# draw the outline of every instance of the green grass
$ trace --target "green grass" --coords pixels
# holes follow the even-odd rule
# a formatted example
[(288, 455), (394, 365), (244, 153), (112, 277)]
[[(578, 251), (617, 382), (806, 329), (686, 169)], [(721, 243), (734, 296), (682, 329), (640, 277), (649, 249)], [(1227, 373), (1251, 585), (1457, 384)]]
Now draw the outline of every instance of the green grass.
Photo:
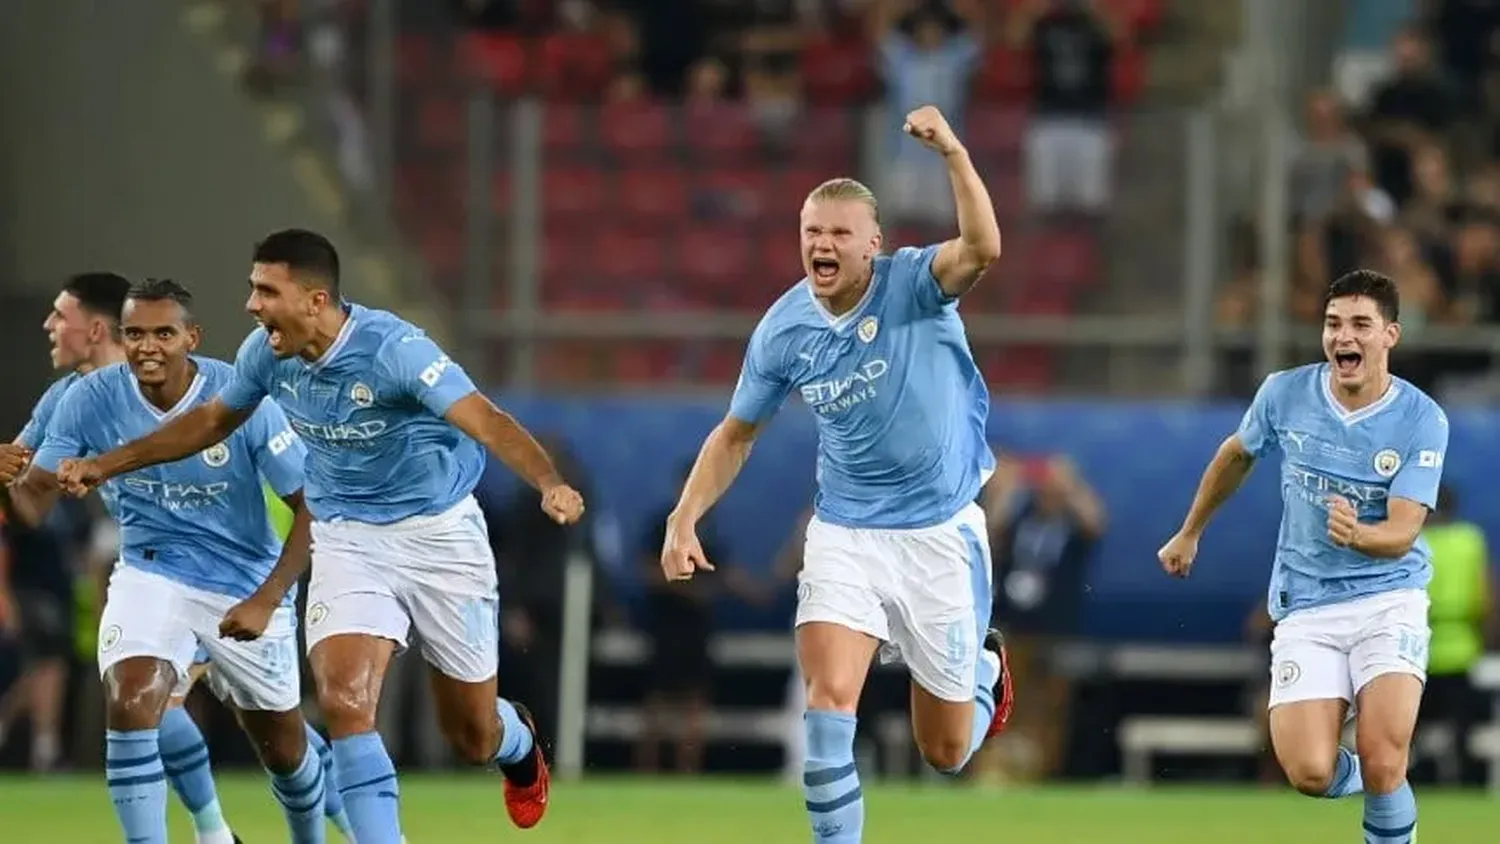
[[(874, 786), (867, 789), (866, 844), (912, 844), (925, 837), (947, 842), (1018, 844), (1332, 844), (1359, 840), (1360, 798), (1331, 802), (1302, 798), (1288, 791), (1071, 788), (1008, 791), (966, 787), (897, 788)], [(765, 782), (598, 779), (556, 787), (549, 817), (530, 833), (513, 829), (504, 815), (498, 780), (478, 776), (411, 776), (402, 780), (404, 829), (411, 844), (459, 844), (513, 840), (542, 844), (787, 844), (809, 840), (799, 791)], [(116, 844), (121, 840), (100, 776), (44, 779), (0, 778), (0, 840), (8, 844)], [(1482, 795), (1429, 791), (1420, 795), (1422, 844), (1456, 844), (1494, 840), (1500, 827), (1500, 800)], [(262, 778), (234, 775), (219, 780), (227, 818), (248, 844), (278, 844), (287, 840), (285, 826)], [(185, 814), (174, 799), (170, 810), (173, 842), (193, 842)]]

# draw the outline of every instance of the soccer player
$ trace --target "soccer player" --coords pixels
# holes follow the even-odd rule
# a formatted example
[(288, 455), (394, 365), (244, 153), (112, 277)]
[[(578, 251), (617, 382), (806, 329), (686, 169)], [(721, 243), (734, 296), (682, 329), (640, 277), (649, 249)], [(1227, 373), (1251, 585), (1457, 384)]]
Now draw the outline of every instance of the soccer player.
[(912, 676), (912, 715), (915, 740), (925, 759), (940, 772), (958, 773), (986, 738), (1003, 729), (1012, 706), (1000, 635), (990, 629), (990, 561), (984, 517), (975, 499), (996, 462), (984, 435), (990, 400), (957, 312), (958, 301), (1001, 254), (1000, 233), (988, 194), (965, 149), (938, 110), (927, 105), (907, 115), (904, 130), (944, 159), (958, 209), (959, 238), (924, 248), (904, 248), (884, 257), (875, 197), (853, 179), (834, 179), (813, 190), (801, 210), (801, 252), (807, 276), (774, 302), (753, 333), (727, 416), (707, 438), (666, 527), (661, 566), (668, 580), (690, 579), (696, 570), (709, 570), (695, 527), (740, 471), (760, 430), (795, 391), (815, 414), (819, 435), (815, 513), (807, 527), (796, 620), (797, 658), (807, 686), (805, 794), (815, 841), (845, 844), (862, 841), (863, 801), (853, 755), (857, 705), (872, 657), (881, 649), (904, 660)]
[[(1332, 798), (1364, 792), (1364, 840), (1369, 844), (1414, 842), (1418, 808), (1406, 778), (1409, 750), (1425, 679), (1429, 633), (1425, 587), (1431, 576), (1430, 552), (1420, 533), (1429, 511), (1435, 506), (1450, 429), (1442, 408), (1413, 385), (1389, 373), (1389, 354), (1401, 337), (1397, 289), (1390, 277), (1359, 269), (1335, 280), (1327, 291), (1322, 339), (1326, 361), (1271, 374), (1263, 383), (1236, 432), (1223, 442), (1207, 468), (1181, 529), (1158, 553), (1167, 573), (1187, 577), (1211, 516), (1238, 488), (1258, 458), (1280, 451), (1283, 513), (1268, 593), (1268, 611), (1275, 623), (1271, 648), (1270, 729), (1273, 749), (1290, 782), (1305, 795)], [(1356, 754), (1340, 746), (1340, 733), (1352, 705), (1357, 714)]]
[[(401, 839), (396, 772), (374, 725), (385, 668), (415, 627), (431, 670), (441, 727), (461, 759), (501, 771), (508, 815), (522, 829), (537, 824), (546, 812), (550, 777), (526, 710), (496, 695), (498, 601), (495, 565), (482, 516), (471, 494), (484, 467), (486, 447), (542, 493), (542, 508), (560, 523), (574, 523), (583, 513), (583, 500), (558, 474), (549, 456), (517, 421), (493, 405), (423, 331), (389, 313), (347, 303), (340, 294), (339, 258), (332, 244), (317, 233), (293, 229), (271, 234), (254, 247), (247, 309), (261, 324), (240, 346), (235, 378), (216, 398), (180, 415), (153, 434), (95, 458), (66, 465), (59, 476), (75, 494), (122, 473), (183, 458), (218, 442), (242, 426), (266, 395), (280, 404), (308, 448), (307, 497), (315, 559), (307, 604), (308, 645), (323, 714), (333, 737), (334, 764), (358, 844), (397, 844)], [(244, 608), (234, 636), (251, 637), (278, 596), (265, 589)]]
[[(212, 681), (235, 706), (239, 719), (272, 779), (273, 791), (284, 808), (294, 843), (319, 844), (324, 840), (325, 781), (321, 757), (309, 743), (302, 714), (295, 622), (290, 600), (276, 607), (269, 632), (253, 645), (219, 638), (221, 624), (239, 601), (263, 590), (285, 594), (289, 586), (275, 578), (303, 566), (308, 555), (306, 528), (284, 547), (273, 530), (263, 497), (262, 478), (294, 510), (302, 503), (304, 449), (275, 403), (258, 407), (243, 430), (180, 462), (124, 476), (104, 487), (102, 495), (121, 526), (121, 558), (112, 575), (100, 625), (98, 662), (106, 688), (108, 736), (105, 757), (110, 789), (127, 841), (166, 842), (166, 780), (159, 728), (168, 702), (201, 646), (214, 662)], [(59, 403), (29, 470), (15, 490), (24, 508), (42, 512), (55, 499), (57, 466), (65, 459), (101, 453), (203, 402), (235, 376), (229, 364), (193, 356), (200, 337), (187, 291), (172, 281), (154, 280), (132, 286), (124, 306), (121, 331), (128, 364), (101, 368), (73, 385)], [(233, 840), (227, 829), (218, 838)]]
[[(26, 425), (13, 443), (0, 444), (0, 484), (10, 485), (26, 468), (36, 448), (42, 443), (57, 407), (68, 389), (83, 375), (126, 359), (119, 337), (119, 320), (131, 282), (114, 273), (85, 273), (72, 276), (61, 288), (43, 325), (51, 344), (50, 355), (54, 368), (67, 371), (41, 396)], [(201, 648), (187, 674), (180, 678), (159, 726), (160, 748), (168, 781), (192, 818), (199, 844), (217, 844), (235, 840), (220, 805), (204, 735), (182, 705), (191, 689), (208, 671), (208, 654)], [(350, 829), (337, 787), (326, 790), (325, 814), (347, 838)], [(309, 725), (307, 737), (325, 761), (325, 775), (332, 777), (328, 743)], [(28, 694), (31, 683), (24, 678), (13, 685), (12, 694)], [(35, 682), (46, 694), (50, 676), (38, 669)], [(16, 522), (39, 522), (37, 513), (24, 513)], [(65, 601), (54, 610), (65, 619), (72, 611)], [(36, 598), (28, 595), (28, 604), (35, 610)], [(22, 526), (14, 529), (29, 534), (35, 532)], [(60, 706), (61, 688), (55, 693)], [(233, 710), (233, 701), (225, 700), (226, 705)], [(285, 541), (285, 530), (278, 535)]]

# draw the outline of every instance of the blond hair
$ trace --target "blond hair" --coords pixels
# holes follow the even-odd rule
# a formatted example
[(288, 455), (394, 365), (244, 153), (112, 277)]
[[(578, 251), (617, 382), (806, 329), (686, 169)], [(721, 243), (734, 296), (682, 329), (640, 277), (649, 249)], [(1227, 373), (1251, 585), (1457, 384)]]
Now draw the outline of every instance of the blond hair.
[(879, 223), (879, 214), (878, 203), (874, 194), (864, 183), (852, 178), (840, 177), (825, 181), (812, 190), (807, 197), (807, 202), (824, 201), (851, 201), (860, 202), (868, 206), (874, 219)]

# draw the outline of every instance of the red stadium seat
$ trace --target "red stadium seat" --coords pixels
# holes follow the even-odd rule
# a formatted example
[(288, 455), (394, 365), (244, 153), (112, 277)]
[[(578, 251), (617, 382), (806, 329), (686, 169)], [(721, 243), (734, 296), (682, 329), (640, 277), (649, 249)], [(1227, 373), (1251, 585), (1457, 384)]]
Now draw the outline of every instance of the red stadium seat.
[(683, 108), (684, 132), (690, 154), (699, 162), (712, 165), (732, 165), (755, 158), (761, 149), (759, 131), (750, 108), (742, 103), (724, 101), (715, 103), (689, 104)]
[(762, 228), (759, 238), (759, 256), (755, 266), (756, 272), (766, 281), (756, 286), (767, 290), (781, 290), (803, 277), (805, 273), (800, 252), (800, 241), (795, 220), (788, 220), (787, 226), (774, 226)]
[(520, 36), (509, 33), (481, 32), (468, 32), (460, 36), (458, 55), (466, 77), (483, 81), (499, 93), (513, 95), (523, 92), (529, 84), (529, 64), (526, 43)]
[(419, 110), (417, 138), (423, 150), (446, 152), (462, 150), (465, 146), (467, 124), (465, 104), (458, 99), (435, 94), (422, 99)]
[(725, 217), (753, 222), (758, 222), (771, 212), (774, 193), (772, 174), (756, 169), (718, 170), (702, 173), (694, 185), (700, 211), (710, 213), (717, 218)]
[(671, 151), (674, 134), (671, 112), (659, 103), (647, 101), (625, 101), (605, 105), (600, 113), (599, 133), (605, 146), (613, 155), (622, 160), (638, 162), (663, 159)]
[(875, 80), (868, 45), (863, 38), (821, 38), (804, 47), (800, 61), (805, 100), (811, 103), (822, 105), (856, 104), (867, 98), (873, 89)]
[(685, 286), (718, 290), (742, 286), (730, 283), (743, 278), (750, 266), (752, 245), (742, 228), (730, 227), (706, 227), (689, 224), (672, 242), (672, 250), (677, 253), (677, 260)]
[(830, 170), (818, 168), (791, 168), (774, 174), (767, 173), (767, 179), (771, 182), (773, 193), (770, 200), (770, 225), (781, 227), (794, 236), (797, 230), (796, 218), (808, 194), (821, 183), (833, 175)]
[(857, 140), (855, 120), (857, 112), (847, 109), (826, 107), (808, 109), (800, 118), (789, 152), (792, 160), (797, 166), (822, 168), (826, 171), (852, 172), (857, 164)]
[(1115, 53), (1111, 79), (1114, 99), (1122, 104), (1130, 103), (1138, 99), (1145, 90), (1147, 82), (1147, 57), (1144, 51), (1134, 48), (1127, 48)]
[(575, 253), (585, 251), (589, 253), (588, 260), (598, 278), (623, 294), (637, 288), (661, 283), (664, 273), (663, 246), (661, 238), (652, 233), (633, 230), (607, 228), (595, 233), (592, 243), (583, 246), (570, 238)]
[(1005, 104), (975, 103), (964, 117), (965, 142), (977, 158), (989, 163), (993, 159), (1019, 156), (1023, 137), (1029, 118), (1028, 111), (1017, 105)]
[(620, 174), (617, 195), (617, 210), (625, 219), (644, 224), (648, 224), (661, 220), (675, 220), (687, 215), (689, 211), (689, 194), (686, 177), (681, 171), (667, 168), (627, 168)]
[(578, 154), (585, 145), (589, 130), (588, 123), (590, 109), (566, 102), (548, 101), (543, 105), (543, 158), (568, 157)]
[(607, 43), (589, 33), (571, 32), (555, 32), (543, 37), (540, 44), (540, 89), (549, 100), (596, 100), (608, 83), (612, 74), (614, 61)]
[(432, 38), (424, 33), (404, 33), (399, 36), (396, 46), (396, 61), (397, 85), (401, 88), (426, 87), (436, 74), (435, 48)]
[(595, 168), (583, 167), (561, 167), (545, 171), (542, 184), (542, 203), (544, 214), (550, 222), (555, 218), (564, 223), (574, 220), (595, 217), (609, 205), (611, 187), (604, 174)]
[(974, 81), (974, 94), (977, 100), (995, 102), (1014, 102), (1029, 98), (1033, 85), (1032, 58), (1030, 52), (1005, 48), (994, 48), (987, 52)]

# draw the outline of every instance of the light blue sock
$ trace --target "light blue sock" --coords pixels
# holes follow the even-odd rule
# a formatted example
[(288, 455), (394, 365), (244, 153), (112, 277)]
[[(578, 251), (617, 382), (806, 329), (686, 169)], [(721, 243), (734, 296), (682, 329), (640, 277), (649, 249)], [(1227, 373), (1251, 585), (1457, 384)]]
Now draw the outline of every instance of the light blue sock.
[(171, 707), (164, 713), (159, 730), (159, 745), (163, 766), (170, 785), (192, 817), (195, 831), (205, 834), (217, 832), (227, 827), (217, 795), (207, 747), (201, 731), (187, 711), (181, 707)]
[(332, 740), (334, 766), (355, 839), (361, 844), (402, 844), (399, 811), (399, 788), (395, 768), (379, 735), (373, 731)]
[(970, 745), (963, 762), (956, 767), (941, 772), (952, 775), (960, 773), (984, 742), (996, 709), (995, 687), (999, 678), (1000, 663), (998, 655), (988, 650), (982, 650), (976, 669), (976, 678), (973, 716)]
[(1408, 782), (1403, 782), (1399, 788), (1388, 794), (1365, 793), (1363, 826), (1366, 844), (1410, 844), (1415, 838), (1417, 819), (1417, 807), (1414, 794)]
[(1332, 779), (1324, 797), (1335, 799), (1359, 793), (1363, 791), (1360, 763), (1357, 755), (1345, 747), (1340, 746)]
[(283, 775), (268, 771), (271, 775), (273, 793), (283, 809), (293, 844), (322, 844), (325, 840), (324, 810), (325, 786), (322, 761), (313, 747), (309, 745), (298, 768), (290, 774)]
[(106, 772), (109, 791), (127, 844), (168, 844), (166, 816), (168, 788), (158, 745), (159, 733), (157, 729), (124, 731), (107, 730)]
[(352, 839), (352, 830), (339, 788), (338, 781), (334, 773), (331, 748), (328, 743), (318, 731), (308, 724), (306, 730), (308, 745), (318, 754), (324, 773), (324, 814), (346, 839)]
[(862, 828), (864, 816), (862, 792), (854, 760), (853, 749), (857, 720), (854, 714), (809, 709), (805, 714), (806, 752), (803, 781), (807, 809), (815, 844), (859, 844), (862, 840)]
[(496, 704), (497, 713), (502, 725), (502, 735), (500, 745), (492, 761), (494, 765), (510, 765), (522, 761), (531, 751), (534, 745), (534, 737), (528, 726), (521, 718), (514, 705), (506, 699), (499, 698)]

